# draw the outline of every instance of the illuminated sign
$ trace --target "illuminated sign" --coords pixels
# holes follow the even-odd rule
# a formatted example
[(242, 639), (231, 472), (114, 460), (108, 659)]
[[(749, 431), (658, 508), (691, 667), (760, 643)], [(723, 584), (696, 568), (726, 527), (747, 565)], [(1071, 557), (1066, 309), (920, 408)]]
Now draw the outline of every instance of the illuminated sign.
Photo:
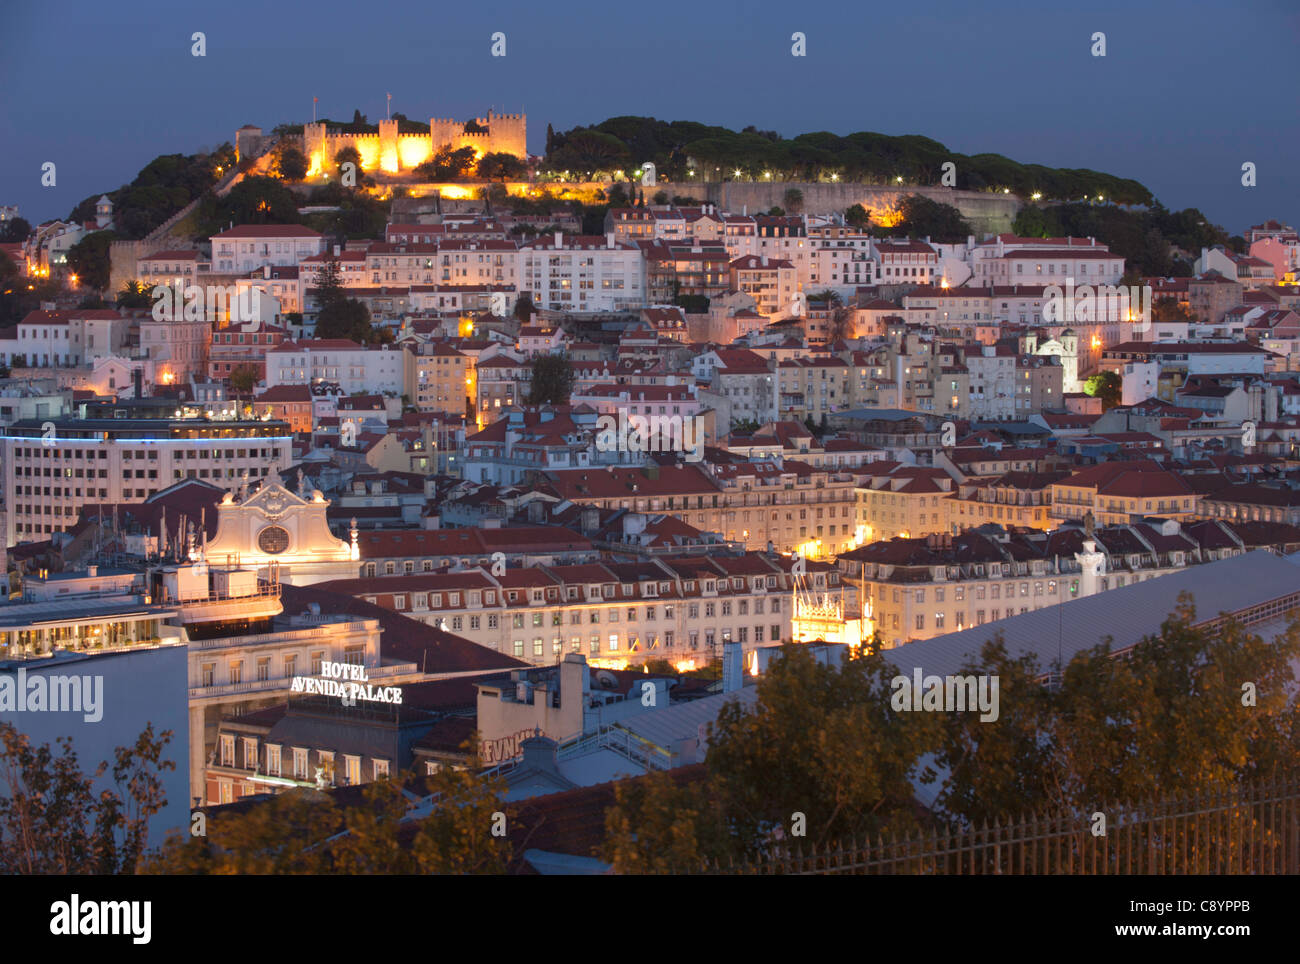
[(316, 695), (337, 696), (347, 705), (352, 705), (358, 700), (398, 705), (402, 704), (402, 689), (398, 687), (375, 687), (369, 684), (364, 666), (346, 663), (322, 662), (320, 678), (296, 676), (291, 680), (291, 692)]

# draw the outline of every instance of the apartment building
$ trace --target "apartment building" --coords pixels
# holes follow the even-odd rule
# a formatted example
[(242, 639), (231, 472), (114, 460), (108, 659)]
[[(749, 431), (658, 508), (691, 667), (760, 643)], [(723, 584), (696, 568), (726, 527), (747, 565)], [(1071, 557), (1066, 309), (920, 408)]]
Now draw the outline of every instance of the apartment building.
[(234, 227), (211, 237), (213, 273), (246, 275), (267, 265), (278, 266), (294, 266), (306, 259), (325, 252), (325, 238), (317, 232), (301, 225), (261, 225), (247, 224)]
[[(334, 581), (317, 587), (326, 591), (352, 595), (454, 633), (498, 652), (542, 666), (557, 663), (568, 653), (582, 653), (592, 665), (620, 668), (653, 659), (709, 659), (721, 654), (721, 646), (734, 641), (751, 650), (755, 645), (790, 639), (792, 579), (789, 560), (750, 551), (742, 556), (670, 557), (636, 562), (549, 566), (508, 570), (495, 576), (485, 567), (450, 573)], [(809, 581), (819, 589), (839, 589), (839, 573), (828, 566), (814, 567)]]
[(245, 474), (257, 480), (286, 470), (292, 461), (290, 424), (276, 420), (202, 416), (196, 412), (176, 418), (132, 417), (131, 409), (121, 406), (122, 417), (67, 418), (18, 420), (0, 435), (0, 462), (3, 468), (7, 544), (44, 540), (73, 526), (84, 502), (138, 502), (184, 478), (197, 478), (230, 488)]
[(363, 346), (347, 339), (305, 339), (298, 341), (283, 341), (266, 351), (266, 380), (268, 387), (326, 382), (338, 384), (345, 394), (365, 392), (388, 393), (396, 396), (409, 395), (407, 348), (390, 345)]
[(584, 312), (613, 311), (639, 307), (649, 301), (670, 300), (647, 298), (645, 259), (636, 244), (617, 240), (612, 232), (604, 236), (565, 235), (558, 231), (519, 245), (517, 283), (520, 291), (529, 293), (535, 306), (543, 309)]
[[(842, 555), (837, 561), (846, 584), (854, 588), (888, 647), (987, 624), (990, 640), (999, 620), (1155, 578), (1263, 547), (1282, 554), (1300, 548), (1300, 530), (1290, 527), (1152, 518), (1093, 529), (1075, 523), (1047, 532), (1013, 531), (993, 526), (978, 531), (876, 542)], [(1071, 609), (1064, 609), (1061, 617), (1070, 625)]]
[(614, 466), (547, 472), (539, 488), (555, 497), (602, 508), (625, 509), (641, 513), (664, 513), (703, 532), (712, 532), (754, 551), (771, 545), (782, 553), (798, 549), (809, 558), (829, 556), (854, 545), (853, 493), (855, 476), (848, 471), (831, 468), (817, 468), (793, 459), (774, 461), (658, 465), (653, 463), (634, 468)]
[(957, 484), (945, 469), (894, 462), (879, 462), (869, 466), (869, 472), (855, 489), (855, 520), (860, 541), (888, 540), (897, 536), (911, 537), (947, 532), (950, 528), (947, 502), (957, 494)]
[(1137, 518), (1154, 515), (1173, 519), (1190, 520), (1198, 515), (1201, 496), (1179, 475), (1150, 460), (1104, 462), (1084, 468), (1051, 485), (1051, 520), (1053, 525), (1060, 525), (1070, 520), (1081, 520), (1090, 513), (1101, 525), (1123, 524)]

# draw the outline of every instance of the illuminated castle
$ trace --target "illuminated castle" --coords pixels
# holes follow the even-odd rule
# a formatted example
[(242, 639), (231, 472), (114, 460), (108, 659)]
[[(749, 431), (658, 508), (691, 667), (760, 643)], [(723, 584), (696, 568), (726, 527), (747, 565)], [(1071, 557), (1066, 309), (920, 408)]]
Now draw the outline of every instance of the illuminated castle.
[(453, 150), (468, 146), (474, 149), (476, 158), (494, 152), (511, 154), (526, 160), (526, 114), (499, 114), (489, 111), (487, 118), (477, 118), (468, 123), (436, 118), (429, 120), (429, 133), (400, 133), (398, 120), (379, 120), (377, 134), (356, 134), (328, 130), (323, 122), (304, 125), (302, 149), (308, 159), (310, 176), (333, 169), (333, 159), (341, 149), (351, 146), (359, 152), (363, 171), (381, 170), (393, 174), (411, 170), (430, 159), (436, 151), (449, 144)]

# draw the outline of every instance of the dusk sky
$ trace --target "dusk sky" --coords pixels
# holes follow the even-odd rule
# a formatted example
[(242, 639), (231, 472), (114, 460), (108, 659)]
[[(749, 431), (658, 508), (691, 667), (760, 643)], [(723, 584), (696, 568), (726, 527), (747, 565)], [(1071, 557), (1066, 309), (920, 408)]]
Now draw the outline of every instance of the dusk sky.
[[(414, 119), (482, 116), (490, 108), (528, 114), (529, 150), (540, 154), (549, 122), (557, 131), (626, 113), (775, 130), (786, 136), (817, 130), (927, 135), (962, 153), (997, 152), (1026, 163), (1091, 168), (1142, 181), (1171, 210), (1195, 205), (1235, 235), (1268, 217), (1300, 224), (1300, 126), (1298, 122), (1300, 7), (1290, 0), (1248, 0), (1242, 3), (1093, 1), (1084, 12), (1036, 3), (780, 3), (773, 0), (636, 4), (539, 3), (463, 4), (268, 3), (186, 4), (163, 0), (114, 5), (73, 0), (55, 7), (6, 1), (0, 17), (6, 52), (0, 66), (4, 103), (0, 118), (0, 204), (15, 204), (32, 223), (66, 215), (81, 198), (120, 187), (159, 153), (190, 153), (231, 140), (239, 125), (309, 121), (314, 95), (322, 116), (349, 120), (357, 107), (373, 122), (385, 115), (385, 92), (393, 93), (392, 108)], [(489, 56), (494, 31), (507, 34), (507, 57)], [(57, 187), (41, 187), (41, 164), (57, 163)], [(807, 34), (807, 57), (791, 57), (792, 32)], [(190, 56), (192, 32), (206, 32), (207, 56)], [(1091, 34), (1106, 32), (1107, 57), (1091, 56)], [(1241, 167), (1256, 163), (1258, 187), (1241, 186)]]

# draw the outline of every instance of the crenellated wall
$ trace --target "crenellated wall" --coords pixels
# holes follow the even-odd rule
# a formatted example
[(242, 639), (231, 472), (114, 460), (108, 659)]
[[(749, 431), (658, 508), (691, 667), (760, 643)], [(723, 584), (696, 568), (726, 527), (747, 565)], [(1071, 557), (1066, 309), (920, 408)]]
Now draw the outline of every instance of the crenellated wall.
[(399, 134), (397, 121), (381, 120), (378, 134), (351, 134), (328, 131), (322, 123), (304, 125), (303, 150), (309, 161), (309, 174), (314, 175), (333, 170), (333, 157), (344, 147), (352, 146), (360, 153), (362, 170), (396, 173), (412, 170), (432, 157), (435, 151), (448, 144), (455, 150), (470, 145), (478, 155), (494, 152), (506, 152), (521, 158), (526, 158), (526, 114), (496, 114), (490, 111), (486, 118), (475, 118), (475, 124), (488, 129), (482, 132), (466, 132), (464, 122), (435, 118), (430, 119), (428, 134)]

